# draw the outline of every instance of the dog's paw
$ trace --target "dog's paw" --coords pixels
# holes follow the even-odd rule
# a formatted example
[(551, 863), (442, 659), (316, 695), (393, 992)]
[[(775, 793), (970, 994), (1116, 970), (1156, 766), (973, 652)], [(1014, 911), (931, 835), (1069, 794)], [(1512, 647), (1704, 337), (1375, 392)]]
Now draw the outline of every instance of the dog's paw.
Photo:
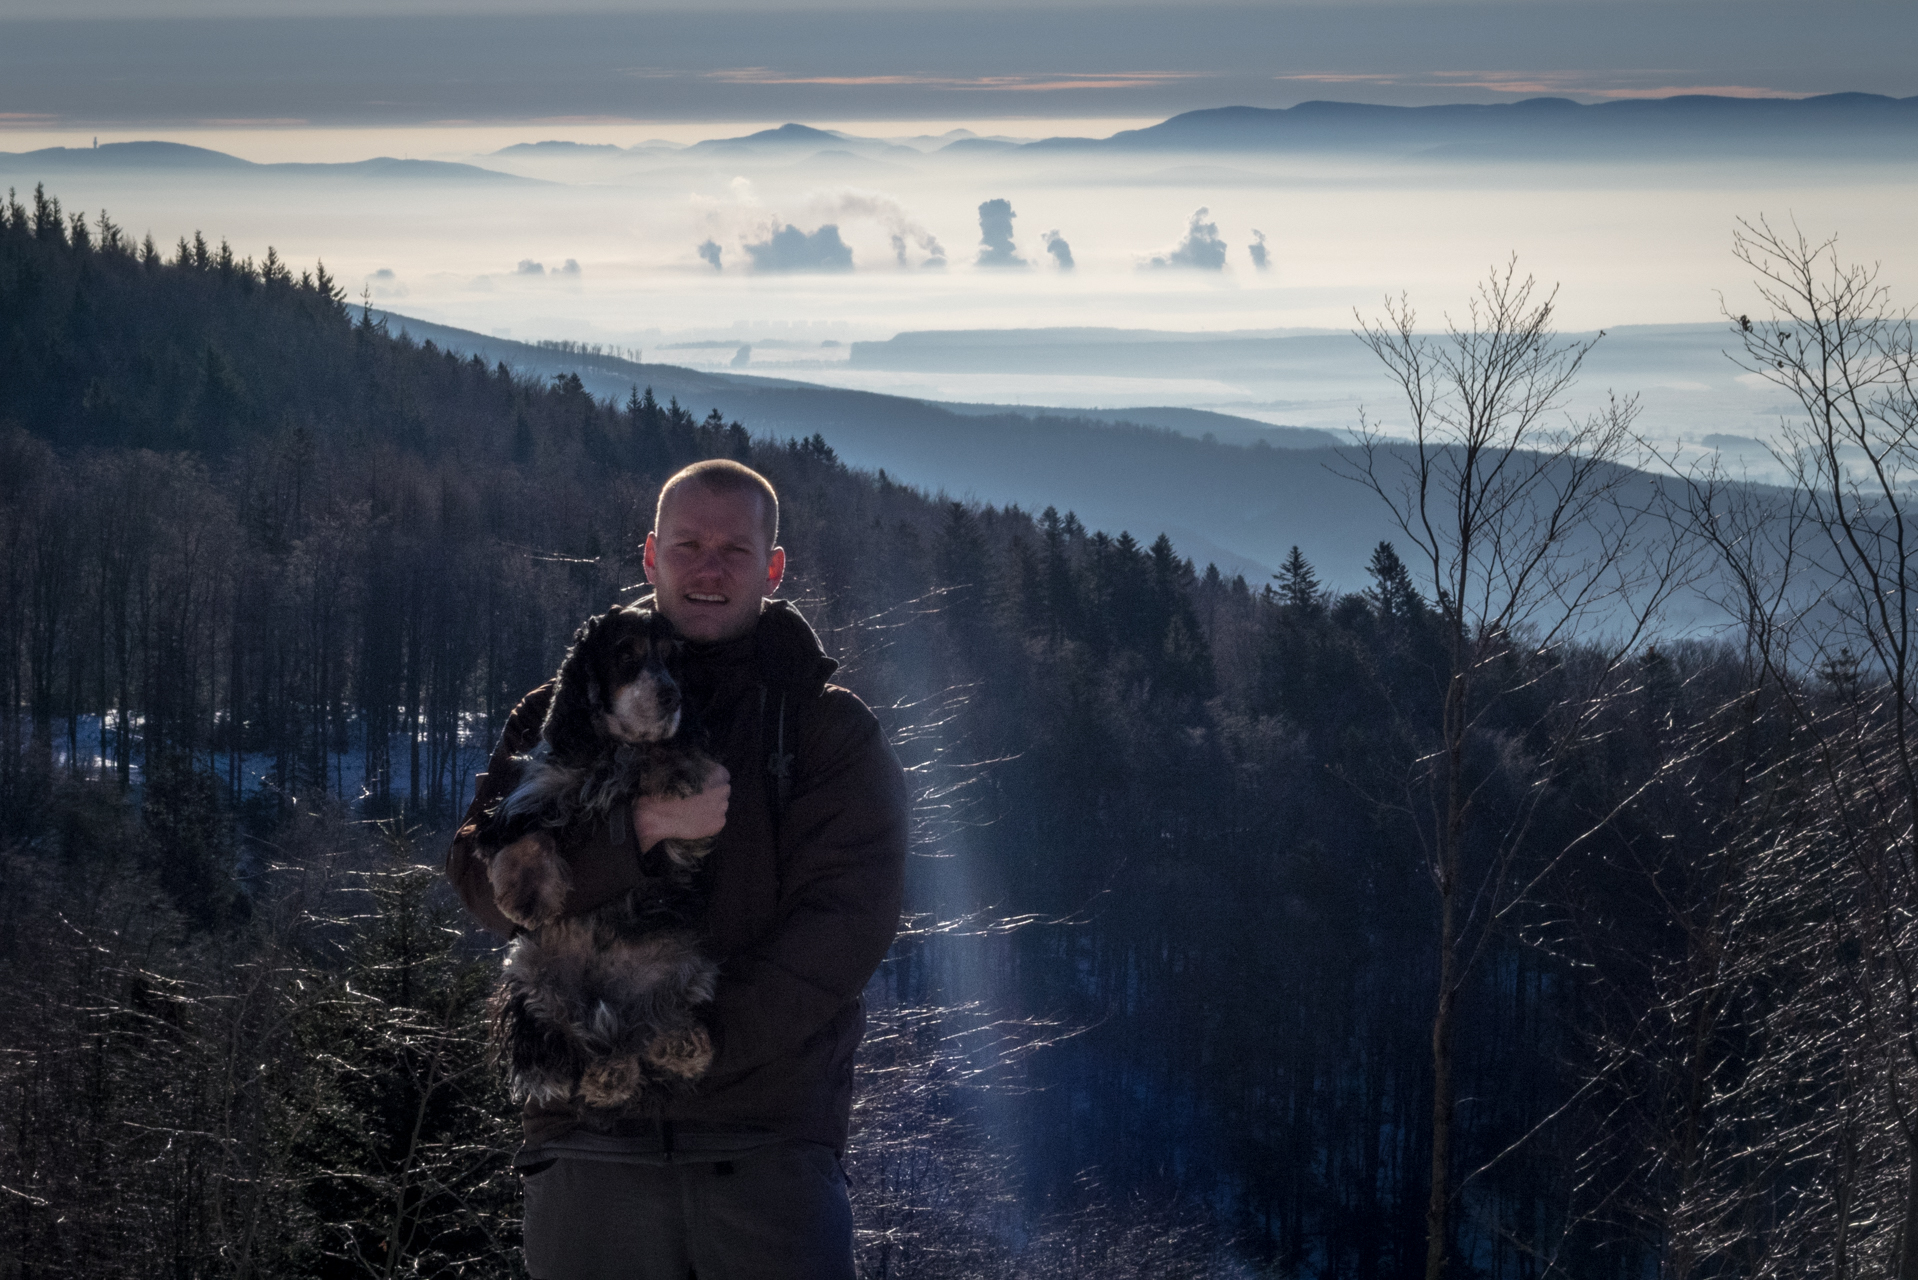
[(574, 1085), (570, 1077), (562, 1073), (536, 1069), (523, 1070), (509, 1069), (507, 1079), (509, 1094), (516, 1103), (529, 1101), (542, 1106), (563, 1105), (569, 1101), (573, 1093)]
[(596, 1059), (583, 1073), (580, 1084), (581, 1095), (586, 1103), (592, 1106), (606, 1108), (623, 1104), (637, 1091), (642, 1081), (643, 1073), (637, 1059), (629, 1055)]
[(696, 1025), (685, 1029), (661, 1033), (647, 1045), (644, 1056), (647, 1062), (662, 1072), (688, 1081), (700, 1078), (712, 1064), (713, 1051), (710, 1035), (704, 1027)]
[(670, 838), (660, 841), (658, 847), (673, 869), (683, 872), (695, 871), (714, 846), (714, 838), (707, 837), (698, 839), (682, 839)]
[(489, 878), (497, 906), (508, 919), (524, 928), (537, 928), (559, 918), (573, 883), (570, 869), (558, 853), (555, 839), (547, 832), (536, 832), (498, 851), (490, 861)]

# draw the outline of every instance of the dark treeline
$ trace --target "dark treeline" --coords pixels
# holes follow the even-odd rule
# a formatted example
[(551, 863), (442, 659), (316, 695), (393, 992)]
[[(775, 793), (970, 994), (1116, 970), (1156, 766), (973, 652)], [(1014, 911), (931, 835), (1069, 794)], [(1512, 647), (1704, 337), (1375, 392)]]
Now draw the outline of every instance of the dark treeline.
[[(1436, 920), (1424, 832), (1403, 785), (1432, 752), (1446, 686), (1448, 622), (1386, 545), (1361, 591), (1328, 590), (1297, 553), (1273, 583), (1254, 584), (1065, 515), (953, 503), (840, 465), (825, 439), (777, 441), (636, 391), (623, 405), (395, 337), (346, 304), (329, 277), (184, 241), (168, 254), (39, 196), (0, 215), (0, 825), (9, 918), (0, 1274), (510, 1274), (509, 1117), (478, 1049), (487, 967), (408, 860), (429, 862), (505, 712), (553, 669), (575, 625), (632, 591), (659, 481), (692, 459), (732, 455), (764, 471), (781, 491), (789, 589), (882, 716), (921, 790), (908, 929), (881, 974), (852, 1155), (863, 1267), (869, 1275), (1426, 1275)], [(1500, 695), (1472, 733), (1475, 867), (1523, 812), (1525, 846), (1495, 874), (1525, 885), (1459, 991), (1451, 1276), (1640, 1276), (1672, 1263), (1675, 1162), (1640, 1158), (1702, 1114), (1644, 1032), (1702, 943), (1678, 903), (1725, 892), (1719, 852), (1754, 800), (1795, 786), (1794, 739), (1767, 710), (1787, 686), (1815, 719), (1849, 686), (1766, 677), (1748, 650), (1693, 643), (1644, 648), (1618, 670), (1564, 752), (1561, 711), (1590, 665), (1577, 644), (1540, 650), (1510, 636), (1482, 638), (1481, 680)], [(1746, 1274), (1704, 1249), (1686, 1274)]]

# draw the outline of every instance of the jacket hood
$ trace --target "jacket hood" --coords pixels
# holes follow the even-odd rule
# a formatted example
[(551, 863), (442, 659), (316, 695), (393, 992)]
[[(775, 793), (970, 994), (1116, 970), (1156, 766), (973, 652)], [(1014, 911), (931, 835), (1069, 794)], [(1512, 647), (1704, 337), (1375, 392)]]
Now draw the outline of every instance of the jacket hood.
[(754, 634), (762, 673), (768, 684), (774, 687), (816, 693), (838, 669), (838, 662), (827, 656), (815, 632), (793, 604), (784, 599), (774, 598), (765, 602)]

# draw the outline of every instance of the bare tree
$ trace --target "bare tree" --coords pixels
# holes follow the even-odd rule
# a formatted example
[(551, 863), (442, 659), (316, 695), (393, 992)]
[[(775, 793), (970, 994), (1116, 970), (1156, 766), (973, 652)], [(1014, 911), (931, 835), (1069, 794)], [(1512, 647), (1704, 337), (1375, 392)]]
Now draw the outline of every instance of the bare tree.
[(1733, 868), (1723, 930), (1738, 943), (1715, 970), (1713, 999), (1740, 1010), (1742, 1049), (1716, 1082), (1696, 1190), (1674, 1232), (1674, 1248), (1698, 1257), (1737, 1253), (1749, 1274), (1918, 1275), (1918, 835), (1918, 753), (1912, 741), (1918, 677), (1914, 608), (1918, 608), (1918, 533), (1910, 493), (1918, 472), (1918, 351), (1910, 310), (1897, 308), (1874, 268), (1842, 263), (1834, 245), (1760, 220), (1739, 225), (1733, 251), (1754, 272), (1762, 315), (1731, 314), (1740, 365), (1790, 394), (1801, 411), (1784, 421), (1774, 455), (1791, 482), (1784, 494), (1738, 485), (1711, 471), (1689, 476), (1686, 515), (1693, 531), (1716, 555), (1758, 679), (1783, 712), (1795, 745), (1774, 767), (1763, 820), (1738, 822), (1723, 855)]
[[(1594, 714), (1660, 607), (1683, 576), (1682, 553), (1648, 514), (1639, 480), (1634, 400), (1615, 400), (1582, 419), (1564, 413), (1569, 395), (1593, 340), (1565, 341), (1553, 329), (1555, 295), (1518, 276), (1515, 259), (1480, 283), (1462, 323), (1448, 318), (1443, 336), (1421, 334), (1409, 301), (1387, 299), (1382, 319), (1361, 321), (1359, 335), (1405, 394), (1410, 442), (1389, 437), (1382, 422), (1363, 416), (1349, 472), (1386, 503), (1402, 535), (1405, 558), (1438, 609), (1447, 643), (1440, 722), (1422, 728), (1430, 747), (1415, 763), (1401, 795), (1380, 800), (1413, 818), (1437, 896), (1437, 987), (1431, 1025), (1432, 1102), (1426, 1277), (1437, 1280), (1445, 1266), (1461, 1179), (1453, 1180), (1457, 1002), (1496, 923), (1511, 913), (1545, 872), (1537, 863), (1521, 868), (1543, 787), (1534, 785), (1498, 830), (1474, 821), (1482, 791), (1497, 771), (1473, 764), (1471, 750), (1487, 738), (1492, 720), (1549, 675), (1566, 687), (1537, 712), (1530, 732), (1501, 744), (1533, 782), (1543, 782), (1593, 725)], [(1559, 653), (1573, 636), (1590, 646), (1574, 671), (1560, 669)]]

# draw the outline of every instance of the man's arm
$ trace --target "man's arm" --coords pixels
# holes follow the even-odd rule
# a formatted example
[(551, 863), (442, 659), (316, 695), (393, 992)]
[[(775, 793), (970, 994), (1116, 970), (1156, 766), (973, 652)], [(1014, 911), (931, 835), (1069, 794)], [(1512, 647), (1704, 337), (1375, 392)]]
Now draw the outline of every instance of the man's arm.
[(550, 681), (526, 695), (509, 715), (485, 772), (476, 777), (474, 798), (446, 854), (445, 872), (467, 908), (486, 928), (503, 937), (510, 937), (515, 927), (496, 906), (485, 860), (479, 854), (477, 830), (487, 808), (503, 795), (517, 779), (510, 759), (530, 749), (538, 741), (554, 685)]
[(780, 821), (781, 909), (779, 922), (761, 943), (727, 961), (714, 998), (719, 1052), (707, 1078), (715, 1080), (742, 1073), (792, 1053), (859, 994), (891, 945), (899, 923), (910, 807), (904, 775), (874, 715), (849, 692), (831, 688), (815, 740), (801, 743), (800, 759), (808, 764)]

